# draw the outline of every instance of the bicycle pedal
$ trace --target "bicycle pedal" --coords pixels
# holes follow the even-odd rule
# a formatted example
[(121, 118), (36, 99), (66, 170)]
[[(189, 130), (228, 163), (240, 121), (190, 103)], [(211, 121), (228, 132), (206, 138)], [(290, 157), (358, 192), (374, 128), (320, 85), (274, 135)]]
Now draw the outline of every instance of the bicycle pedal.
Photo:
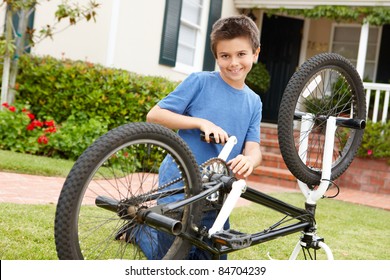
[(234, 230), (228, 230), (226, 231), (221, 231), (216, 233), (211, 236), (211, 238), (215, 243), (219, 245), (223, 245), (233, 249), (241, 249), (246, 248), (250, 246), (252, 242), (252, 238), (251, 234), (242, 233)]

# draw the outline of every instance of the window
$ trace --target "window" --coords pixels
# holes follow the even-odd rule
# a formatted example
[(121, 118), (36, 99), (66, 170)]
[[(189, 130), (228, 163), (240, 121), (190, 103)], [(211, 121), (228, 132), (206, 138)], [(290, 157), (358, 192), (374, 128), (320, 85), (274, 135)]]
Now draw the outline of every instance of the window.
[[(175, 67), (175, 70), (188, 74), (195, 71), (200, 71), (204, 65), (204, 56), (208, 58), (212, 55), (205, 45), (209, 44), (208, 39), (206, 34), (211, 30), (211, 24), (220, 17), (222, 5), (222, 0), (166, 0), (166, 3), (160, 53), (160, 58), (159, 63), (168, 66)], [(216, 67), (208, 62), (206, 66), (207, 69)]]
[(202, 27), (202, 17), (204, 9), (204, 0), (183, 0), (181, 13), (180, 24), (176, 62), (176, 69), (185, 72), (191, 72), (195, 70), (201, 70), (201, 66), (202, 60), (200, 54), (203, 50), (204, 40), (201, 35)]
[[(356, 66), (357, 62), (361, 27), (360, 25), (334, 25), (333, 32), (332, 52), (342, 55), (348, 59)], [(370, 26), (367, 50), (365, 67), (364, 74), (364, 79), (368, 79), (371, 81), (375, 81), (376, 77), (376, 72), (377, 66), (380, 34), (381, 28), (374, 26)]]

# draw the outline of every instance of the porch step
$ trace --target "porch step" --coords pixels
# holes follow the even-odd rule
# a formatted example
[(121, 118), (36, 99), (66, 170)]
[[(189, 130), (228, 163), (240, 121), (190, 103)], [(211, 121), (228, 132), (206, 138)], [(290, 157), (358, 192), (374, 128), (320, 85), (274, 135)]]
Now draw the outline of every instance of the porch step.
[(263, 161), (262, 162), (262, 166), (268, 167), (272, 167), (280, 169), (284, 169), (286, 170), (288, 169), (285, 163), (281, 154), (279, 152), (278, 154), (271, 152), (262, 152), (262, 157)]
[(253, 172), (251, 176), (249, 176), (248, 180), (251, 181), (277, 186), (289, 188), (297, 188), (297, 183), (296, 179), (289, 170), (279, 168), (263, 166), (258, 166)]
[(279, 144), (277, 139), (262, 139), (261, 142), (261, 146), (262, 152), (268, 152), (281, 155), (280, 151)]
[(262, 124), (261, 129), (261, 147), (263, 159), (261, 165), (255, 169), (251, 176), (248, 179), (249, 181), (267, 184), (281, 187), (292, 188), (297, 188), (296, 178), (290, 172), (285, 164), (280, 151), (278, 140), (278, 134), (276, 125)]

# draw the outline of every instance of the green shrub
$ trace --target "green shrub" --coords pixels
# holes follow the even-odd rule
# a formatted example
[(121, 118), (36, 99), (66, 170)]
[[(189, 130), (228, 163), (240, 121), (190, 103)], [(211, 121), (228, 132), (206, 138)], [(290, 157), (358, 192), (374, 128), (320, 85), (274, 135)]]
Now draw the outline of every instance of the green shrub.
[(258, 94), (260, 94), (264, 93), (269, 89), (270, 83), (270, 76), (268, 71), (265, 66), (265, 65), (260, 62), (259, 62), (255, 64), (254, 63), (251, 70), (248, 74), (245, 81), (248, 86), (254, 91)]
[(65, 122), (72, 114), (76, 118), (81, 113), (86, 117), (81, 120), (97, 118), (108, 124), (109, 130), (127, 122), (144, 121), (147, 113), (155, 103), (174, 89), (177, 84), (161, 77), (155, 77), (143, 76), (123, 70), (104, 67), (100, 65), (80, 61), (60, 60), (49, 57), (22, 56), (20, 60), (20, 73), (17, 78), (19, 95), (17, 101), (23, 101), (31, 104), (31, 109), (40, 117), (49, 116), (55, 116), (58, 123)]
[(43, 121), (39, 120), (26, 108), (19, 105), (9, 106), (6, 102), (1, 106), (7, 109), (0, 112), (0, 149), (5, 150), (9, 150), (17, 152), (48, 156), (56, 158), (62, 158), (75, 160), (80, 156), (83, 151), (99, 137), (108, 131), (108, 125), (100, 118), (96, 117), (88, 119), (86, 117), (82, 118), (82, 114), (77, 118), (73, 115), (60, 125), (56, 125), (53, 120), (47, 120)]
[(381, 158), (390, 158), (390, 120), (386, 123), (377, 122), (373, 123), (372, 121), (368, 121), (365, 129), (362, 143), (358, 151), (358, 156), (362, 157)]
[[(110, 129), (129, 122), (145, 121), (146, 114), (156, 103), (174, 89), (178, 83), (160, 77), (144, 76), (118, 69), (107, 68), (100, 65), (80, 61), (60, 60), (49, 57), (26, 56), (20, 58), (20, 70), (15, 88), (17, 91), (15, 112), (8, 109), (0, 112), (0, 149), (67, 159), (76, 159), (96, 139)], [(44, 132), (48, 127), (40, 127), (33, 130), (26, 129), (32, 121), (27, 114), (22, 112), (22, 108), (34, 113), (36, 121), (54, 120), (57, 125), (55, 133)]]
[(82, 122), (78, 119), (77, 119), (72, 115), (62, 124), (57, 133), (52, 136), (47, 146), (46, 154), (56, 158), (77, 159), (88, 146), (92, 144), (95, 140), (108, 131), (108, 125), (101, 119), (97, 117), (87, 119)]

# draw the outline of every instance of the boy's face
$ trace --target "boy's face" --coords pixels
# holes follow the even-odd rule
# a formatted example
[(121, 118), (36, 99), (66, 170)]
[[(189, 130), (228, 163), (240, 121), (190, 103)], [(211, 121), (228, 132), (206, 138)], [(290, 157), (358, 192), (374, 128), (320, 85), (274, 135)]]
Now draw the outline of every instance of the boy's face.
[(252, 47), (248, 38), (244, 37), (239, 37), (229, 40), (222, 40), (217, 43), (216, 48), (216, 53), (217, 57), (216, 60), (219, 67), (222, 79), (226, 82), (231, 86), (237, 89), (241, 89), (244, 87), (245, 79), (252, 67), (253, 63), (257, 62), (258, 57), (260, 50), (260, 48), (257, 49), (255, 53), (253, 53)]

